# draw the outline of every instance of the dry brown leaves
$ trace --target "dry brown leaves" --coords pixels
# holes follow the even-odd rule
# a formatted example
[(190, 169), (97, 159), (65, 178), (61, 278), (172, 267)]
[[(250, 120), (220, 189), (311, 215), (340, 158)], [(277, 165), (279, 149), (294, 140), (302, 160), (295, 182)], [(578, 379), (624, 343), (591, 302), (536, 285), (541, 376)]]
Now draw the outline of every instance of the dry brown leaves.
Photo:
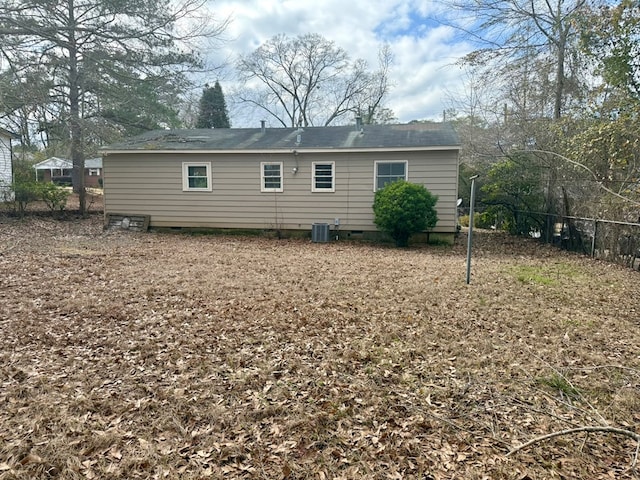
[(0, 479), (63, 478), (215, 478), (324, 479), (389, 478), (456, 479), (639, 478), (630, 468), (636, 446), (631, 439), (613, 435), (583, 434), (542, 442), (506, 458), (508, 450), (540, 434), (583, 425), (608, 425), (636, 431), (640, 428), (640, 338), (638, 273), (495, 233), (477, 233), (471, 286), (465, 284), (465, 236), (453, 247), (423, 247), (404, 250), (359, 243), (314, 244), (309, 241), (179, 234), (102, 232), (101, 218), (59, 221), (42, 217), (0, 218)]

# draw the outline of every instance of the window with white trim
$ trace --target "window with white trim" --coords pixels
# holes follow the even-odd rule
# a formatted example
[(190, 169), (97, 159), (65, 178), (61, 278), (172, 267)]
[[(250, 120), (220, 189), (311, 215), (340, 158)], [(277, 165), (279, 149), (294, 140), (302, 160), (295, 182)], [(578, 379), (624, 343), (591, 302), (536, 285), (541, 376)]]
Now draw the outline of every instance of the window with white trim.
[(335, 166), (335, 162), (312, 162), (312, 192), (335, 192), (335, 176), (334, 172)]
[(88, 171), (88, 175), (91, 176), (99, 176), (100, 174), (100, 169), (98, 168), (89, 168)]
[(283, 177), (282, 179), (283, 166), (282, 162), (261, 162), (261, 192), (283, 192)]
[(183, 170), (183, 191), (212, 191), (212, 177), (211, 162), (183, 162), (182, 166)]
[(375, 161), (374, 184), (374, 192), (388, 184), (400, 180), (407, 180), (408, 161)]

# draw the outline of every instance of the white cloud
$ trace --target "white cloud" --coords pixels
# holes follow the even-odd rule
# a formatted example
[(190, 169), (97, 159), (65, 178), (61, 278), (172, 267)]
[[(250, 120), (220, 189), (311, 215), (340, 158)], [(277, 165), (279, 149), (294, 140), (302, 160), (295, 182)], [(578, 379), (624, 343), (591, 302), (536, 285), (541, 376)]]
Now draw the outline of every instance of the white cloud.
[[(430, 17), (436, 10), (436, 4), (427, 0), (216, 0), (211, 5), (218, 18), (230, 16), (232, 21), (225, 35), (229, 40), (220, 51), (213, 53), (214, 62), (250, 53), (273, 36), (282, 33), (290, 37), (307, 33), (318, 33), (347, 51), (352, 58), (364, 58), (375, 69), (379, 48), (384, 42), (389, 43), (396, 58), (391, 73), (394, 86), (386, 105), (392, 109), (401, 122), (425, 118), (440, 119), (449, 92), (457, 90), (463, 79), (459, 68), (453, 64), (471, 48), (457, 39), (455, 31), (436, 22)], [(247, 121), (235, 117), (232, 110), (232, 124), (238, 127), (247, 126)], [(221, 75), (224, 90), (226, 77), (230, 82), (230, 76)]]

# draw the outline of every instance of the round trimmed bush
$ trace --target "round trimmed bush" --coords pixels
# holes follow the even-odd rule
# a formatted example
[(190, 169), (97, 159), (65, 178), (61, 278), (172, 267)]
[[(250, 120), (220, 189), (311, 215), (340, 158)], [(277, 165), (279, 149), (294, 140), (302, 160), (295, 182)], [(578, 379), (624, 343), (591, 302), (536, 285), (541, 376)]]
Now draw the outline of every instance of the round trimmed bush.
[(376, 192), (373, 205), (374, 215), (374, 222), (379, 229), (389, 234), (395, 242), (397, 247), (406, 247), (411, 235), (434, 227), (438, 220), (435, 208), (438, 197), (430, 193), (424, 186), (411, 183), (404, 180), (400, 180), (389, 184)]

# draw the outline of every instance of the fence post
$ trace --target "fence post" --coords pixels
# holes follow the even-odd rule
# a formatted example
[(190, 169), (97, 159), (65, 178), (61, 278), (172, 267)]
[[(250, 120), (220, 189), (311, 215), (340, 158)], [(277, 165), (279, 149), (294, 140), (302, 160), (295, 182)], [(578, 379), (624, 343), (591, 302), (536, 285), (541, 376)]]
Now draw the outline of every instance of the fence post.
[(553, 240), (553, 233), (551, 229), (552, 222), (551, 219), (551, 213), (547, 212), (546, 215), (546, 225), (545, 240), (547, 244), (551, 244)]
[(596, 219), (594, 219), (594, 231), (592, 240), (591, 251), (591, 257), (594, 258), (595, 256), (595, 248), (596, 244), (597, 228), (598, 220)]
[(470, 284), (471, 272), (471, 259), (472, 241), (474, 222), (474, 215), (475, 193), (475, 181), (478, 176), (479, 175), (475, 175), (469, 178), (472, 181), (471, 186), (469, 225), (468, 237), (467, 254), (466, 277), (466, 284)]

